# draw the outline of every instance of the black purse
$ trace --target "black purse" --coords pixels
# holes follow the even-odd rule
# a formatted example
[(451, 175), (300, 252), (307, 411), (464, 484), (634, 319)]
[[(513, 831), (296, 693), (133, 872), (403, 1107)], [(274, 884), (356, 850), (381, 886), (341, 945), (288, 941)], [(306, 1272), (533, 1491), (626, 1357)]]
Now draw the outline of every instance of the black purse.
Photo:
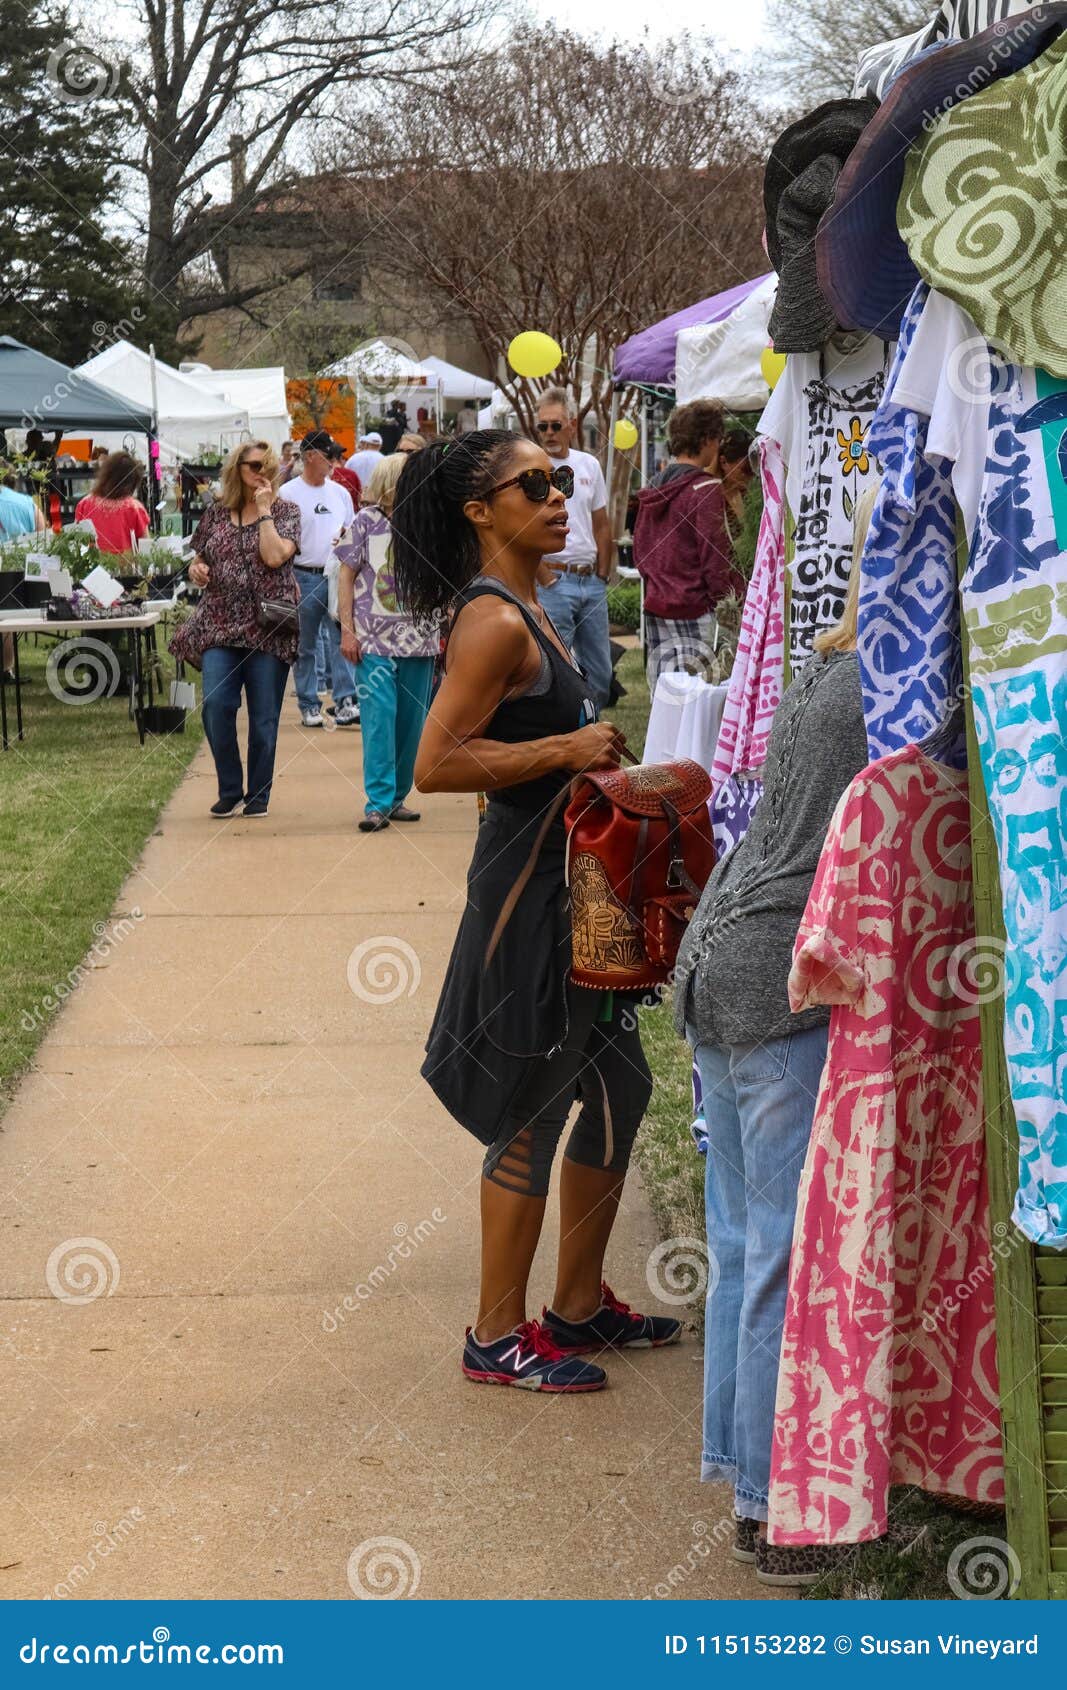
[[(265, 632), (299, 632), (298, 602), (268, 598), (262, 598), (259, 603), (257, 622), (259, 628)], [(246, 528), (258, 534), (258, 523), (246, 525), (239, 522), (242, 549), (244, 549), (244, 535)]]
[(289, 601), (260, 599), (257, 621), (260, 628), (265, 631), (299, 631), (298, 605)]

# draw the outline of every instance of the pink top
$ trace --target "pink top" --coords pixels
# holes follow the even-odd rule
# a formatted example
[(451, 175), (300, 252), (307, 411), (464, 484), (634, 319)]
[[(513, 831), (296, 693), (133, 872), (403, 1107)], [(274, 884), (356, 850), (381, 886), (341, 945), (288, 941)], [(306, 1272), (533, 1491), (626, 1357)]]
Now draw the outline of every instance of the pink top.
[(75, 520), (91, 520), (96, 531), (99, 549), (106, 554), (128, 554), (135, 550), (137, 541), (149, 532), (149, 518), (146, 509), (136, 498), (128, 497), (118, 500), (107, 500), (90, 493), (79, 501), (75, 510)]
[(716, 790), (733, 774), (762, 768), (774, 714), (783, 694), (785, 538), (784, 467), (779, 446), (767, 437), (759, 442), (764, 505), (752, 576), (745, 599), (737, 652), (715, 754), (712, 776)]
[(988, 984), (992, 941), (975, 938), (971, 891), (970, 812), (965, 775), (934, 764), (910, 746), (868, 767), (847, 789), (835, 814), (799, 933), (789, 985), (794, 1012), (818, 1002), (833, 1004), (828, 1049), (799, 1195), (777, 1394), (769, 1512), (770, 1541), (792, 1545), (862, 1542), (886, 1532), (888, 1490), (893, 1483), (995, 1504), (1004, 1497), (982, 1100), (979, 1001)]

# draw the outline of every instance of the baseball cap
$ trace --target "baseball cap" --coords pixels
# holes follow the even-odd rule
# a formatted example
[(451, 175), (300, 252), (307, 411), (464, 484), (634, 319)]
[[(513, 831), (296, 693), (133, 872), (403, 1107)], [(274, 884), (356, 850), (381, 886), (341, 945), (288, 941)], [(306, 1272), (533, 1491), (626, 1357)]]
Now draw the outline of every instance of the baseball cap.
[(328, 456), (334, 443), (329, 433), (324, 430), (314, 430), (305, 435), (301, 442), (302, 451), (315, 450), (323, 453)]
[(367, 442), (374, 445), (381, 446), (383, 442), (383, 438), (380, 432), (376, 431), (372, 431), (360, 437)]

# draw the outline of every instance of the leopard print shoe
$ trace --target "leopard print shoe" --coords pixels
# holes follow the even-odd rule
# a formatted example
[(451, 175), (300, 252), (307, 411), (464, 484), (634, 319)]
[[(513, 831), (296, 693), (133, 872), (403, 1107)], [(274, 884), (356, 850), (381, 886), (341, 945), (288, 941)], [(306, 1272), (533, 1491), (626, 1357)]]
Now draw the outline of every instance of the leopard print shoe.
[(759, 1533), (759, 1522), (735, 1515), (735, 1536), (731, 1551), (732, 1557), (741, 1563), (751, 1564), (756, 1561), (756, 1546)]
[(761, 1534), (755, 1544), (755, 1564), (757, 1581), (770, 1586), (808, 1586), (816, 1583), (850, 1554), (850, 1546), (811, 1545), (807, 1546), (781, 1546), (772, 1544)]

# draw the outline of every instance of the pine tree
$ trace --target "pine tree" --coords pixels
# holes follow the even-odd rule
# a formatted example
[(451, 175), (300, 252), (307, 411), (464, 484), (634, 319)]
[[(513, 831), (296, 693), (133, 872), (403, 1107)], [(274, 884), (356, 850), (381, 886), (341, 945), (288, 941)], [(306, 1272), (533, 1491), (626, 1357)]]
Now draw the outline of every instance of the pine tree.
[(120, 81), (120, 65), (77, 43), (65, 10), (54, 1), (32, 10), (18, 0), (0, 0), (0, 330), (65, 363), (74, 365), (121, 334), (137, 340), (147, 315), (134, 252), (106, 226), (113, 217), (117, 174), (114, 163), (124, 113), (116, 96)]

